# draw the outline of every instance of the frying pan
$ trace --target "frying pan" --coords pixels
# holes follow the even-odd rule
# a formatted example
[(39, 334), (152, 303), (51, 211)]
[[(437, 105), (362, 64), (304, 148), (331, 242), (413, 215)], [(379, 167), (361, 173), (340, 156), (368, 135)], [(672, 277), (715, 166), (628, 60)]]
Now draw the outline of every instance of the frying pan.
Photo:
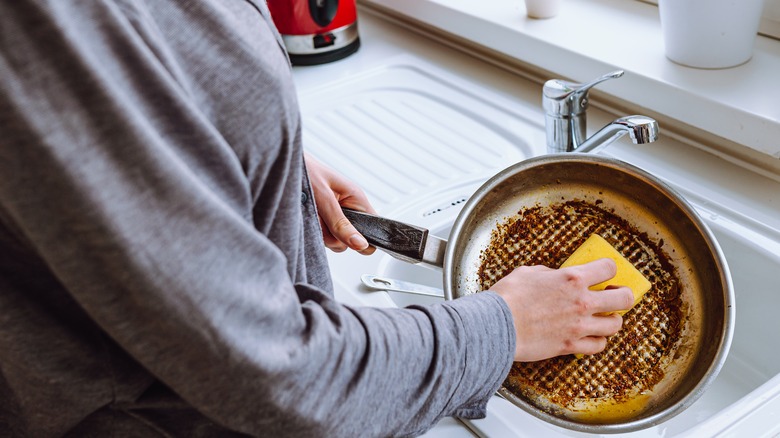
[[(527, 210), (551, 208), (571, 201), (593, 206), (629, 224), (634, 236), (641, 236), (649, 245), (661, 252), (666, 260), (662, 267), (674, 275), (675, 291), (680, 295), (672, 310), (680, 311), (679, 339), (656, 364), (655, 382), (626, 397), (643, 401), (621, 415), (598, 415), (611, 410), (596, 397), (592, 401), (588, 415), (579, 415), (575, 408), (561, 406), (530, 389), (526, 391), (508, 379), (499, 391), (500, 395), (527, 412), (547, 422), (573, 430), (596, 433), (617, 433), (634, 431), (657, 425), (680, 413), (698, 399), (715, 378), (723, 365), (732, 340), (735, 309), (733, 286), (724, 256), (711, 232), (689, 204), (664, 183), (641, 169), (613, 158), (579, 153), (543, 155), (520, 162), (502, 171), (483, 184), (469, 199), (459, 214), (446, 241), (431, 235), (423, 228), (345, 209), (348, 218), (370, 243), (405, 261), (442, 267), (445, 299), (454, 299), (482, 291), (486, 286), (482, 274), (486, 248), (491, 248), (500, 229)], [(592, 357), (559, 359), (558, 379), (569, 379), (572, 372), (587, 385), (595, 369), (601, 366), (609, 379), (620, 373), (621, 357), (636, 353), (633, 346), (624, 342), (617, 351), (611, 337), (606, 351)], [(630, 324), (645, 331), (664, 313), (644, 302), (624, 316), (624, 333)], [(580, 233), (573, 238), (563, 231), (572, 224), (552, 222), (546, 227), (558, 229), (549, 240), (566, 245), (562, 252), (573, 251), (584, 236)], [(543, 242), (531, 239), (517, 253), (534, 253)]]

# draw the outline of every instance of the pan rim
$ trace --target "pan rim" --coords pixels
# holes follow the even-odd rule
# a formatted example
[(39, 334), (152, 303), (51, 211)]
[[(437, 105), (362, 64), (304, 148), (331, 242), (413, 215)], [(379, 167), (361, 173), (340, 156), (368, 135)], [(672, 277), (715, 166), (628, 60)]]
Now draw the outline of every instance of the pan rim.
[(503, 387), (498, 391), (502, 396), (525, 411), (546, 422), (572, 430), (594, 433), (622, 433), (635, 431), (658, 425), (682, 412), (701, 397), (718, 375), (724, 364), (732, 343), (736, 311), (733, 283), (725, 256), (713, 233), (691, 205), (675, 190), (663, 181), (638, 167), (615, 158), (581, 153), (563, 153), (544, 155), (527, 159), (504, 169), (485, 182), (468, 200), (457, 217), (451, 230), (444, 261), (444, 293), (447, 300), (455, 299), (463, 295), (456, 291), (455, 263), (460, 241), (469, 237), (462, 234), (465, 224), (472, 218), (483, 199), (507, 179), (521, 172), (540, 166), (558, 163), (582, 163), (586, 165), (606, 166), (639, 179), (670, 200), (684, 213), (700, 233), (700, 237), (706, 244), (719, 273), (719, 280), (723, 290), (723, 326), (716, 352), (699, 382), (673, 404), (648, 416), (605, 424), (584, 423), (550, 414), (521, 399)]

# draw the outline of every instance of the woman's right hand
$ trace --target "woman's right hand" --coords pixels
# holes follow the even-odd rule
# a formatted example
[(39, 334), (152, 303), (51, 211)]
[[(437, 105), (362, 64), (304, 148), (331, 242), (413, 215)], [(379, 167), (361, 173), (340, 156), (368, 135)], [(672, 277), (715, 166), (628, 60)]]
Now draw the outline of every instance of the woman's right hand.
[(602, 291), (590, 291), (589, 287), (615, 277), (616, 265), (611, 259), (601, 259), (583, 265), (554, 269), (543, 266), (524, 266), (516, 269), (489, 288), (502, 297), (507, 303), (513, 316), (517, 342), (516, 341), (515, 361), (535, 361), (572, 353), (596, 354), (606, 347), (606, 337), (617, 333), (622, 326), (622, 316), (611, 312), (631, 309), (634, 298), (629, 287), (612, 287)]

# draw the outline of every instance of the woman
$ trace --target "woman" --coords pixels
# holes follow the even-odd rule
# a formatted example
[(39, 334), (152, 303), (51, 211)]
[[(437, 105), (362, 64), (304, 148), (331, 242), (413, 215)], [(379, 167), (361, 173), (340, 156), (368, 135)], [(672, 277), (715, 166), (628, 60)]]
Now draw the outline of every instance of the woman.
[(484, 293), (434, 306), (405, 309), (352, 308), (335, 303), (322, 242), (336, 250), (373, 251), (341, 214), (340, 205), (372, 211), (362, 191), (302, 153), (300, 120), (289, 64), (264, 2), (257, 0), (105, 0), (101, 2), (22, 0), (0, 4), (0, 301), (0, 436), (224, 436), (235, 434), (266, 436), (380, 436), (421, 434), (443, 416), (482, 417), (487, 400), (501, 383), (513, 360), (535, 360), (571, 352), (592, 353), (604, 349), (605, 337), (620, 329), (621, 318), (595, 313), (629, 308), (633, 298), (626, 287), (593, 294), (586, 287), (614, 276), (614, 263), (603, 261), (558, 271), (542, 267), (520, 268)]

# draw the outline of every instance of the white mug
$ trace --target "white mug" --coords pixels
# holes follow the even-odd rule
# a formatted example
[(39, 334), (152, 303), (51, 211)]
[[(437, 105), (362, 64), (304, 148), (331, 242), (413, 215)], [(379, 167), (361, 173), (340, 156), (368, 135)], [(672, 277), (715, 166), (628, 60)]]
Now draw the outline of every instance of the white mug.
[(726, 68), (740, 65), (750, 60), (763, 8), (764, 0), (659, 0), (659, 10), (664, 39), (666, 56), (674, 62), (687, 66), (701, 68)]

